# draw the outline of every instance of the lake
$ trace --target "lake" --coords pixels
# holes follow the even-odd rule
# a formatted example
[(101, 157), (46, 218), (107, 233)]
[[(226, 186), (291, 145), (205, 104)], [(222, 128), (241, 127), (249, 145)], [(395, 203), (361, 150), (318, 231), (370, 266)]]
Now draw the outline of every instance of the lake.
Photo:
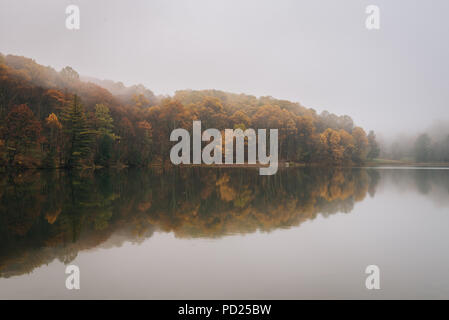
[[(0, 175), (0, 299), (31, 298), (92, 299), (96, 298), (179, 299), (316, 299), (449, 298), (449, 170), (442, 168), (281, 168), (274, 176), (260, 176), (257, 168), (196, 168), (103, 170), (77, 172), (57, 171), (28, 171)], [(67, 265), (77, 265), (80, 270), (80, 290), (68, 290), (65, 285)], [(365, 285), (367, 265), (377, 265), (380, 271), (380, 290), (368, 290)]]

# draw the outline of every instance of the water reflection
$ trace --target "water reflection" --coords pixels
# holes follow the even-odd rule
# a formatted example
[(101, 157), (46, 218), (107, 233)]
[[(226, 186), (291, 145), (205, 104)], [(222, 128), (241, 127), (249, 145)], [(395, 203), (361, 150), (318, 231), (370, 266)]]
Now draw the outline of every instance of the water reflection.
[(449, 168), (445, 167), (444, 168), (406, 167), (404, 168), (378, 168), (377, 170), (382, 178), (383, 184), (390, 184), (395, 186), (400, 190), (409, 192), (413, 191), (419, 194), (424, 195), (435, 203), (441, 206), (449, 206)]
[(249, 233), (259, 230), (266, 231), (298, 225), (307, 220), (313, 219), (319, 214), (328, 215), (338, 212), (351, 212), (355, 202), (363, 200), (367, 194), (374, 195), (379, 176), (377, 170), (351, 169), (286, 169), (273, 176), (260, 176), (257, 170), (247, 169), (188, 168), (167, 170), (134, 170), (85, 172), (45, 171), (3, 175), (0, 179), (0, 277), (7, 277), (28, 273), (38, 266), (49, 263), (55, 259), (68, 263), (77, 257), (78, 251), (101, 246), (109, 238), (108, 245), (119, 245), (125, 241), (140, 242), (152, 235), (155, 230), (174, 233), (178, 237), (218, 237), (238, 233)]

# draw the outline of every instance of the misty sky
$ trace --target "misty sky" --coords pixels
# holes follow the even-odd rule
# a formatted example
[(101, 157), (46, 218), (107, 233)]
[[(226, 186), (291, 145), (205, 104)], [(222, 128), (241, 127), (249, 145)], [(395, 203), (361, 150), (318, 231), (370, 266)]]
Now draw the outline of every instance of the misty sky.
[[(27, 56), (59, 70), (68, 64), (83, 75), (124, 82), (126, 85), (142, 83), (157, 94), (171, 94), (180, 89), (216, 89), (259, 96), (266, 95), (299, 102), (318, 111), (326, 110), (339, 114), (349, 114), (360, 126), (386, 134), (422, 130), (437, 120), (449, 119), (449, 0), (420, 1), (408, 0), (383, 1), (379, 0), (320, 0), (220, 1), (208, 0), (86, 1), (74, 0), (68, 1), (0, 0), (0, 53)], [(379, 5), (381, 12), (381, 29), (372, 31), (365, 29), (365, 7), (370, 4)], [(81, 15), (81, 28), (75, 32), (65, 28), (65, 7), (70, 4), (79, 5)]]

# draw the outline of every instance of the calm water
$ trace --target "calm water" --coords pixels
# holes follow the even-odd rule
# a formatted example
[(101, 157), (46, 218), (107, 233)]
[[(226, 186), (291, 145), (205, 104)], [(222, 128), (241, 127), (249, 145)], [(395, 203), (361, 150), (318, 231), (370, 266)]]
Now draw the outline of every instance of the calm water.
[[(0, 298), (112, 298), (203, 299), (226, 298), (240, 299), (359, 298), (449, 298), (449, 169), (322, 169), (286, 168), (271, 176), (258, 176), (258, 169), (234, 169), (190, 168), (171, 170), (134, 170), (86, 172), (69, 174), (63, 171), (29, 172), (0, 175)], [(81, 269), (81, 289), (69, 291), (65, 287), (65, 269), (67, 264), (75, 264)], [(366, 290), (365, 285), (365, 267), (371, 263), (380, 267), (381, 290)]]

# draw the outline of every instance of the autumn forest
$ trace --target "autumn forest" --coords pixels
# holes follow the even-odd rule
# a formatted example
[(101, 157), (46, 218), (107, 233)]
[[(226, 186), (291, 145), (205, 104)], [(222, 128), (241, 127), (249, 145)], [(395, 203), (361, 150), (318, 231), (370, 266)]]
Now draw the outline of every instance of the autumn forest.
[(204, 128), (216, 128), (222, 131), (226, 128), (255, 129), (277, 128), (279, 132), (279, 160), (304, 164), (322, 164), (339, 166), (363, 164), (366, 160), (378, 157), (380, 151), (374, 132), (367, 133), (364, 129), (355, 125), (349, 116), (339, 116), (325, 111), (320, 113), (296, 103), (267, 96), (258, 98), (250, 95), (228, 93), (216, 90), (191, 91), (187, 90), (178, 91), (172, 96), (156, 96), (153, 92), (141, 85), (127, 87), (119, 82), (82, 77), (70, 67), (65, 67), (59, 72), (50, 67), (45, 67), (28, 58), (11, 55), (0, 55), (0, 166), (20, 168), (131, 167), (142, 167), (169, 163), (169, 150), (174, 143), (169, 140), (170, 132), (177, 127), (191, 130), (193, 120), (201, 120)]

